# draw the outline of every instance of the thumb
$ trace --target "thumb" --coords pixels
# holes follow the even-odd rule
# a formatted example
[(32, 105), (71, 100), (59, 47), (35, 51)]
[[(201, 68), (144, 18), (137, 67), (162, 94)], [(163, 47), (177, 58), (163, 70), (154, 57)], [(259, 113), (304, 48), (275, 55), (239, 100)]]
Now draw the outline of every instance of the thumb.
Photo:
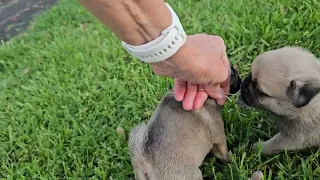
[(228, 95), (230, 91), (230, 80), (231, 76), (230, 78), (231, 74), (231, 71), (229, 67), (228, 69), (228, 77), (226, 81), (221, 84), (221, 88), (223, 89), (224, 93), (224, 95)]
[(223, 105), (224, 102), (221, 102), (220, 99), (223, 99), (221, 100), (225, 99), (225, 96), (224, 91), (220, 86), (220, 84), (216, 84), (214, 85), (210, 85), (205, 87), (205, 89), (208, 95), (213, 98), (220, 101)]

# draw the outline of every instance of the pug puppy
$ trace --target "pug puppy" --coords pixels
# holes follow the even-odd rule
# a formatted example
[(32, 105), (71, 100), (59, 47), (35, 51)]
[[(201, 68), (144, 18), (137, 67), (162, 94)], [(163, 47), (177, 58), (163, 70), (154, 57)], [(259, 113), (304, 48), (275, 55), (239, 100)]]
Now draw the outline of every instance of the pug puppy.
[[(261, 143), (262, 154), (267, 155), (272, 155), (281, 152), (285, 150), (290, 151), (300, 150), (311, 147), (320, 147), (320, 64), (317, 58), (307, 50), (300, 47), (284, 47), (279, 49), (268, 51), (258, 56), (251, 65), (251, 72), (243, 81), (241, 89), (241, 97), (244, 102), (251, 107), (267, 109), (280, 116), (280, 119), (278, 120), (280, 132), (270, 139)], [(252, 147), (257, 148), (257, 142)]]
[[(199, 168), (206, 156), (210, 151), (219, 159), (226, 164), (231, 161), (231, 157), (228, 151), (225, 132), (224, 134), (224, 125), (221, 114), (221, 108), (214, 99), (207, 99), (203, 107), (199, 110), (187, 111), (184, 110), (181, 103), (175, 100), (173, 92), (167, 92), (153, 113), (147, 125), (142, 124), (135, 127), (131, 132), (129, 138), (129, 149), (136, 179), (141, 180), (203, 180), (202, 173)], [(230, 92), (235, 93), (240, 90), (241, 80), (237, 71), (231, 66), (231, 81)]]

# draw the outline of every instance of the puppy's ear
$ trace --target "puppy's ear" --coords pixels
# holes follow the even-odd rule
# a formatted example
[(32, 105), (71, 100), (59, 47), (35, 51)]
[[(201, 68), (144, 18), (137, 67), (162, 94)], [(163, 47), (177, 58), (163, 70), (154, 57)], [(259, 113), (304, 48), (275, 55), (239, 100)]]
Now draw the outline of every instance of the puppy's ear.
[(305, 81), (293, 80), (291, 81), (289, 86), (287, 90), (287, 94), (289, 98), (293, 101), (293, 105), (298, 108), (305, 106), (319, 93), (320, 93), (320, 81), (317, 79), (310, 79)]

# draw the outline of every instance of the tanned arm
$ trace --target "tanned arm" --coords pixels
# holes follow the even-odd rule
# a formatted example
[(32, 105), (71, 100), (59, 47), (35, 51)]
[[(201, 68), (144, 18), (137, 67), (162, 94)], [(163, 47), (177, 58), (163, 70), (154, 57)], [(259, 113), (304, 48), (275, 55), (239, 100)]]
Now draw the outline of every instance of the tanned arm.
[[(172, 56), (166, 60), (154, 63), (149, 63), (155, 74), (161, 76), (171, 77), (175, 78), (175, 96), (178, 101), (183, 101), (183, 106), (185, 110), (197, 109), (201, 107), (209, 95), (217, 100), (218, 104), (224, 104), (226, 99), (224, 95), (229, 93), (230, 73), (229, 63), (226, 52), (226, 48), (223, 40), (220, 36), (198, 35), (188, 36), (183, 46)], [(127, 43), (135, 46), (144, 44), (158, 38), (161, 32), (172, 24), (172, 16), (164, 1), (165, 0), (77, 0), (84, 6), (121, 40)], [(202, 91), (198, 89), (206, 89)]]
[(81, 4), (95, 16), (109, 29), (120, 39), (125, 42), (132, 45), (140, 45), (146, 43), (155, 39), (160, 35), (161, 31), (165, 29), (172, 24), (171, 14), (165, 4), (164, 0), (78, 0)]

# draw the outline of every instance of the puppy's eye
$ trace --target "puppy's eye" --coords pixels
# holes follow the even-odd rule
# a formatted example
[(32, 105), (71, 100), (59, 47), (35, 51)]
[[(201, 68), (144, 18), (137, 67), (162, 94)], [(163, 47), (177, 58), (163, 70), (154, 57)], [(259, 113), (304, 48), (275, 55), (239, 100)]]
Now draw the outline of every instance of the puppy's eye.
[(263, 92), (259, 86), (258, 85), (254, 86), (257, 88), (259, 92), (263, 93)]
[(254, 88), (254, 89), (258, 94), (262, 96), (270, 97), (272, 97), (261, 90), (263, 89), (261, 89), (256, 81), (253, 81), (252, 84)]

